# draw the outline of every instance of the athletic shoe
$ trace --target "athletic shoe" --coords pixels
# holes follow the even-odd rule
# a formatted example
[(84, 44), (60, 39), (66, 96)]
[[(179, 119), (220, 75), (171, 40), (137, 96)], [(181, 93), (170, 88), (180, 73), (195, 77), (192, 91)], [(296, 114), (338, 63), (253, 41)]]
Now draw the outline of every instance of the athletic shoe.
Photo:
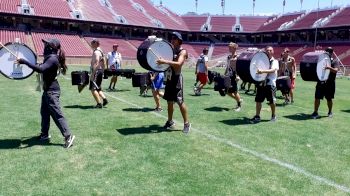
[(50, 140), (51, 136), (52, 135), (46, 134), (41, 133), (38, 137), (38, 140), (41, 141), (45, 141)]
[(274, 122), (278, 119), (277, 118), (276, 116), (272, 116), (270, 122)]
[(105, 106), (109, 103), (107, 99), (103, 99), (103, 106)]
[(331, 112), (329, 112), (328, 115), (329, 118), (333, 118), (333, 113)]
[(257, 123), (261, 121), (261, 120), (260, 116), (254, 116), (251, 120), (250, 118), (250, 122), (253, 123)]
[(184, 124), (183, 133), (187, 134), (188, 133), (189, 133), (191, 128), (191, 124), (189, 122)]
[(241, 106), (236, 106), (234, 109), (233, 107), (234, 111), (238, 112), (241, 111)]
[(102, 104), (100, 103), (99, 103), (93, 108), (102, 108)]
[(173, 121), (167, 121), (165, 125), (164, 124), (163, 128), (168, 129), (174, 129), (175, 127), (175, 122)]
[(315, 119), (319, 118), (319, 116), (317, 112), (313, 112), (311, 115), (312, 118)]
[(64, 148), (68, 148), (72, 146), (73, 144), (73, 140), (74, 142), (75, 136), (73, 135), (72, 135), (68, 136), (68, 137), (64, 139), (65, 143)]
[(158, 107), (153, 110), (156, 112), (162, 112), (164, 110), (162, 108), (158, 108)]

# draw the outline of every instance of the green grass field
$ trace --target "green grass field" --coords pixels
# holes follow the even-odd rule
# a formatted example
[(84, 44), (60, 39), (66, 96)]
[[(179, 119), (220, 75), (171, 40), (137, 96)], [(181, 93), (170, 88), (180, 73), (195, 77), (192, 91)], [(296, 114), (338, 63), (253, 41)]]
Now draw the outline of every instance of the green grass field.
[[(262, 113), (262, 123), (250, 124), (248, 120), (255, 114), (254, 95), (241, 94), (244, 101), (241, 112), (233, 112), (235, 102), (229, 97), (222, 97), (209, 86), (203, 90), (203, 96), (194, 96), (192, 89), (194, 81), (194, 71), (185, 67), (185, 101), (188, 107), (193, 130), (187, 135), (182, 133), (183, 124), (180, 112), (176, 105), (175, 115), (178, 131), (166, 131), (161, 128), (166, 121), (167, 111), (159, 113), (151, 112), (155, 105), (152, 96), (140, 97), (138, 88), (132, 88), (131, 80), (124, 78), (117, 83), (118, 92), (105, 92), (110, 102), (104, 109), (91, 109), (96, 104), (87, 88), (79, 95), (76, 86), (71, 86), (71, 81), (63, 76), (59, 80), (62, 88), (61, 101), (63, 111), (76, 138), (74, 145), (71, 149), (63, 149), (63, 138), (53, 122), (50, 131), (52, 138), (49, 144), (37, 142), (34, 137), (40, 132), (40, 116), (39, 112), (41, 93), (35, 91), (36, 86), (35, 77), (20, 81), (15, 81), (0, 77), (1, 94), (0, 103), (1, 112), (0, 119), (0, 163), (1, 167), (0, 182), (0, 195), (346, 195), (350, 194), (350, 137), (349, 124), (350, 102), (349, 79), (337, 79), (337, 87), (334, 108), (334, 118), (328, 119), (326, 101), (322, 100), (320, 111), (321, 119), (315, 120), (308, 118), (313, 110), (314, 82), (305, 82), (298, 78), (294, 105), (277, 107), (277, 122), (271, 124), (269, 106), (264, 103)], [(88, 68), (80, 67), (70, 67), (70, 71)], [(104, 80), (103, 87), (107, 87), (109, 80)], [(162, 99), (162, 106), (166, 109), (166, 102)], [(279, 105), (284, 101), (279, 99)]]

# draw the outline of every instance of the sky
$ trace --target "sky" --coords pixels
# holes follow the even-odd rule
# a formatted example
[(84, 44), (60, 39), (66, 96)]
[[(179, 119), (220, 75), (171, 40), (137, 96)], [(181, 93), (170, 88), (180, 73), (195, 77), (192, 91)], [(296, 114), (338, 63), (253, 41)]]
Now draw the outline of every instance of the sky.
[[(253, 15), (253, 0), (225, 0), (225, 15)], [(255, 6), (254, 15), (260, 15), (283, 14), (283, 0), (255, 0)], [(159, 5), (161, 1), (167, 7), (171, 10), (178, 14), (184, 14), (188, 12), (196, 12), (195, 4), (195, 0), (152, 0), (154, 4)], [(307, 10), (317, 9), (319, 1), (320, 8), (324, 8), (333, 6), (337, 6), (350, 5), (350, 0), (303, 0), (303, 4), (302, 9)], [(221, 5), (221, 0), (198, 0), (198, 7), (197, 14), (209, 13), (213, 15), (219, 14), (221, 15), (223, 13)], [(286, 0), (286, 5), (284, 9), (284, 13), (300, 11), (301, 7), (300, 0)]]

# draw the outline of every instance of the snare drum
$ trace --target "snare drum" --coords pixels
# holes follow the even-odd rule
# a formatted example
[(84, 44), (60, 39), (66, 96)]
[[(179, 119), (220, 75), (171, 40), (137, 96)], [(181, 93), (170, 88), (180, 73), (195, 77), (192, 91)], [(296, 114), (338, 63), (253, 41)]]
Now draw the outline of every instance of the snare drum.
[(281, 76), (277, 78), (276, 83), (277, 90), (279, 90), (284, 94), (286, 94), (290, 92), (291, 86), (291, 81), (289, 76)]
[(241, 79), (245, 82), (254, 83), (256, 84), (261, 82), (265, 80), (267, 76), (266, 72), (262, 74), (257, 74), (258, 69), (262, 70), (266, 70), (270, 68), (270, 62), (268, 57), (266, 53), (261, 51), (255, 50), (248, 50), (246, 51), (241, 53), (237, 59), (236, 68), (237, 73)]
[(16, 59), (16, 57), (10, 53), (7, 49), (9, 50), (20, 58), (27, 60), (28, 62), (32, 64), (36, 64), (37, 62), (37, 57), (35, 53), (26, 45), (21, 43), (13, 43), (12, 42), (5, 44), (5, 47), (4, 47), (0, 49), (0, 72), (6, 77), (10, 79), (24, 79), (30, 76), (34, 71), (26, 65), (22, 64), (17, 64), (15, 63)]
[(88, 71), (75, 71), (71, 72), (71, 77), (72, 85), (85, 85), (89, 84), (89, 76)]
[(151, 71), (162, 72), (168, 69), (170, 65), (164, 64), (157, 65), (156, 61), (160, 58), (167, 60), (173, 60), (173, 56), (174, 54), (173, 49), (170, 43), (160, 38), (156, 38), (155, 36), (149, 36), (139, 47), (137, 53), (137, 59), (139, 63), (143, 68)]
[(331, 63), (330, 56), (325, 52), (309, 52), (305, 54), (304, 54), (300, 63), (300, 72), (301, 76), (304, 81), (325, 81), (329, 78), (330, 70), (328, 69), (324, 69), (328, 64), (330, 67)]

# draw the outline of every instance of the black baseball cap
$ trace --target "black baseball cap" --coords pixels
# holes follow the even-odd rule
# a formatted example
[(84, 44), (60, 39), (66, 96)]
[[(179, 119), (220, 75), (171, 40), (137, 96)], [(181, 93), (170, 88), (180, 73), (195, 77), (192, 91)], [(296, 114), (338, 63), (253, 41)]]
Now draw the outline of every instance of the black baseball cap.
[(58, 39), (54, 38), (49, 38), (45, 39), (42, 39), (43, 42), (46, 43), (51, 47), (55, 49), (59, 49), (61, 45), (60, 46), (60, 41)]
[(179, 32), (173, 32), (172, 35), (173, 36), (182, 41), (183, 41), (182, 36)]
[(330, 54), (333, 54), (334, 51), (332, 47), (328, 47), (324, 50)]

